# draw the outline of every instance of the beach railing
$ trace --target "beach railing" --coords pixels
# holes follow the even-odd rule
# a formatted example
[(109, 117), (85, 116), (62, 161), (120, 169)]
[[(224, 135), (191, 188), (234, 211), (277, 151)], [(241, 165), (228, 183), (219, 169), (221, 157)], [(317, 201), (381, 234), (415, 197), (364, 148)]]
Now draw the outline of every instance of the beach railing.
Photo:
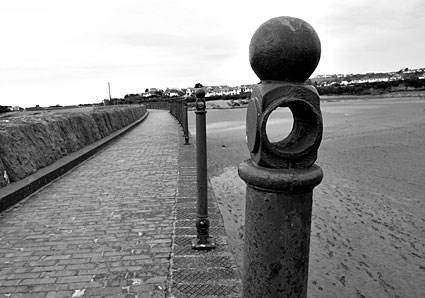
[(144, 106), (145, 104), (147, 109), (162, 110), (168, 110), (170, 109), (170, 105), (168, 101), (149, 101), (151, 102), (146, 102), (145, 101)]
[[(270, 20), (261, 25), (253, 35), (249, 49), (249, 55), (251, 66), (261, 81), (253, 92), (247, 110), (246, 126), (247, 144), (251, 158), (239, 165), (239, 175), (247, 184), (246, 199), (244, 249), (242, 281), (243, 285), (243, 298), (266, 297), (285, 297), (292, 298), (307, 297), (307, 288), (313, 189), (321, 182), (323, 175), (321, 168), (314, 164), (317, 158), (317, 151), (321, 142), (323, 127), (319, 96), (314, 86), (304, 85), (306, 81), (316, 68), (320, 58), (321, 47), (319, 38), (313, 28), (303, 20), (290, 17), (278, 17)], [(278, 142), (271, 142), (267, 135), (266, 127), (270, 115), (279, 107), (289, 108), (293, 117), (293, 127), (288, 136)]]
[(185, 140), (185, 144), (189, 144), (189, 135), (188, 122), (187, 105), (187, 101), (184, 99), (174, 99), (176, 100), (163, 101), (153, 101), (144, 103), (148, 109), (163, 110), (168, 110), (172, 114), (182, 127), (184, 135)]
[(179, 99), (171, 101), (170, 100), (169, 106), (169, 110), (170, 112), (176, 119), (182, 127), (184, 135), (185, 140), (185, 144), (189, 144), (189, 139), (188, 118), (188, 114), (187, 101), (184, 99)]

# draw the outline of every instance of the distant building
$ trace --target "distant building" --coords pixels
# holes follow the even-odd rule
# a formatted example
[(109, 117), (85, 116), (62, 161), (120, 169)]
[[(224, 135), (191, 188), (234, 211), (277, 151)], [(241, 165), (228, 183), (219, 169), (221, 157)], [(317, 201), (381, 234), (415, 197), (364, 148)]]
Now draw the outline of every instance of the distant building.
[(194, 88), (187, 88), (185, 92), (186, 97), (187, 96), (190, 96), (195, 93), (196, 89)]
[(181, 90), (176, 88), (167, 88), (164, 93), (165, 96), (170, 97), (177, 97), (185, 95), (185, 94), (186, 93)]

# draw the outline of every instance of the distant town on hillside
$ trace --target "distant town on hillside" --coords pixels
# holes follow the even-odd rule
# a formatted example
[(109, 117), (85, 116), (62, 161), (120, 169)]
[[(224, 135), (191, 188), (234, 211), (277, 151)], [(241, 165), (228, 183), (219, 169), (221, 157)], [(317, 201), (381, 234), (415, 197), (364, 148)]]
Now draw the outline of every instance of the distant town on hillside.
[(421, 90), (425, 90), (425, 68), (412, 69), (406, 68), (394, 72), (378, 73), (354, 74), (345, 74), (319, 75), (313, 78), (309, 79), (307, 83), (315, 85), (320, 95), (376, 95), (393, 92)]
[[(307, 84), (315, 85), (320, 95), (375, 95), (393, 92), (421, 90), (425, 90), (425, 68), (413, 69), (406, 68), (398, 71), (382, 73), (348, 74), (319, 75), (307, 80)], [(192, 88), (167, 88), (165, 91), (157, 88), (149, 88), (141, 93), (126, 94), (123, 99), (113, 99), (104, 101), (106, 104), (133, 103), (166, 98), (170, 99), (177, 98), (185, 98), (193, 101), (195, 92), (197, 88), (202, 87), (206, 92), (206, 100), (229, 99), (229, 100), (244, 99), (249, 99), (252, 91), (256, 84), (250, 84), (232, 87), (226, 85), (216, 86), (205, 86), (198, 83)]]
[[(348, 74), (319, 75), (309, 79), (306, 83), (313, 85), (317, 88), (319, 95), (377, 95), (394, 92), (419, 91), (425, 91), (425, 68), (411, 69), (405, 68), (397, 71), (382, 73)], [(204, 86), (200, 83), (196, 83), (194, 87), (182, 88), (168, 88), (164, 90), (152, 87), (146, 89), (142, 92), (126, 94), (123, 98), (111, 98), (100, 100), (92, 104), (81, 104), (77, 106), (111, 105), (124, 104), (138, 104), (151, 101), (185, 99), (189, 101), (195, 101), (194, 94), (197, 88), (203, 88), (206, 92), (206, 100), (216, 100), (220, 99), (229, 100), (244, 100), (249, 99), (256, 84), (247, 84), (233, 87), (225, 85), (215, 86)], [(58, 105), (47, 107), (41, 107), (37, 105), (33, 107), (26, 108), (26, 110), (54, 109), (74, 107)], [(9, 106), (0, 106), (0, 113), (4, 112), (25, 110), (18, 106), (13, 107)]]

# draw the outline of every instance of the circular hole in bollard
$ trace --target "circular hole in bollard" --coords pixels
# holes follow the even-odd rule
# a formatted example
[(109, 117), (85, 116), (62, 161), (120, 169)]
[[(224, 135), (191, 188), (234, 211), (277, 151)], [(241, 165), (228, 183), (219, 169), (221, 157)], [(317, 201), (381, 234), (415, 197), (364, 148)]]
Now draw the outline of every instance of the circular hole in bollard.
[[(264, 132), (266, 141), (265, 145), (276, 154), (284, 158), (299, 158), (309, 153), (312, 149), (316, 149), (320, 142), (323, 128), (320, 113), (309, 103), (303, 100), (292, 98), (281, 98), (269, 106), (264, 112), (261, 130)], [(293, 122), (292, 128), (289, 134), (283, 138), (277, 138), (268, 135), (267, 126), (267, 122), (274, 119), (269, 117), (277, 108), (287, 108), (292, 112)]]
[(266, 131), (268, 139), (272, 143), (278, 142), (287, 138), (290, 134), (293, 128), (294, 121), (293, 116), (291, 110), (287, 107), (278, 107), (271, 112), (266, 123)]

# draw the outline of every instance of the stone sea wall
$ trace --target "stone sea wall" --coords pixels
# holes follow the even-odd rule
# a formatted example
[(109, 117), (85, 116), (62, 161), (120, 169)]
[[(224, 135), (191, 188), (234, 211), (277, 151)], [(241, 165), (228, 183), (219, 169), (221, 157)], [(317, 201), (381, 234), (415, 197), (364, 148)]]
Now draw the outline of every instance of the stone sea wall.
[(32, 113), (18, 113), (11, 116), (0, 118), (0, 188), (8, 184), (22, 179), (34, 173), (39, 169), (47, 166), (64, 156), (95, 142), (117, 130), (124, 127), (141, 118), (146, 112), (145, 106), (123, 106), (119, 107), (106, 107), (78, 109), (71, 111), (47, 111)]

